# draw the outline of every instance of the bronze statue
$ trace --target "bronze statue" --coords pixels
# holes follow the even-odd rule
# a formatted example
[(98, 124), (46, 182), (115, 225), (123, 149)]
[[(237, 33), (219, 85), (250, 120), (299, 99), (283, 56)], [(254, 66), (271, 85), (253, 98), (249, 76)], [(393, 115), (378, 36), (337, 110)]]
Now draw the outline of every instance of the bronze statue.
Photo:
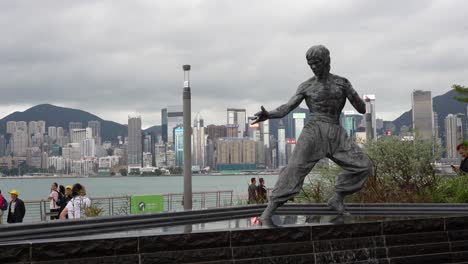
[(356, 110), (363, 115), (366, 111), (365, 104), (347, 79), (330, 73), (330, 54), (328, 49), (321, 45), (310, 47), (306, 54), (307, 62), (315, 76), (300, 84), (294, 96), (285, 104), (272, 111), (268, 111), (262, 106), (260, 112), (256, 113), (252, 124), (275, 118), (282, 118), (298, 106), (304, 99), (310, 111), (310, 117), (296, 142), (296, 146), (291, 158), (286, 167), (282, 169), (270, 197), (269, 204), (260, 217), (262, 225), (269, 226), (275, 226), (271, 218), (276, 209), (299, 193), (305, 177), (320, 159), (327, 157), (343, 168), (343, 172), (337, 177), (335, 195), (328, 201), (328, 205), (342, 215), (347, 215), (343, 201), (345, 196), (359, 191), (365, 183), (372, 169), (371, 163), (368, 157), (356, 143), (351, 139), (340, 125), (339, 121), (341, 112), (348, 99)]

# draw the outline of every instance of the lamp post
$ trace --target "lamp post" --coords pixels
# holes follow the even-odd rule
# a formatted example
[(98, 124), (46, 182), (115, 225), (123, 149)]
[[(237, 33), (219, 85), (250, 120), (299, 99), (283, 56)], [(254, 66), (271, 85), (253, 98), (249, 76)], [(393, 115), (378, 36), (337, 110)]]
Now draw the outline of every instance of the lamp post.
[(183, 65), (184, 76), (183, 99), (183, 134), (184, 156), (184, 210), (192, 210), (192, 178), (191, 163), (192, 165), (191, 156), (191, 135), (192, 131), (191, 124), (191, 98), (190, 77), (190, 73), (191, 65)]

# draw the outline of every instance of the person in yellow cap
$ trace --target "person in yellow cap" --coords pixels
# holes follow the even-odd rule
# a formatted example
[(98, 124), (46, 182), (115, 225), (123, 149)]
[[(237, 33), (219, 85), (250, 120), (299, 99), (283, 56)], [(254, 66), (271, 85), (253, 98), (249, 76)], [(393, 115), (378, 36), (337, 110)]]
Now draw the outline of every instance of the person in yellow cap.
[[(64, 202), (60, 208), (59, 215), (59, 217), (61, 213), (64, 209), (68, 203), (72, 198), (72, 187), (71, 185), (67, 185), (65, 188), (65, 198), (64, 196), (65, 201)], [(68, 218), (68, 215), (66, 215), (65, 218)]]
[(20, 193), (16, 190), (12, 190), (8, 193), (11, 195), (11, 200), (9, 206), (7, 221), (9, 223), (19, 223), (23, 222), (23, 219), (26, 211), (24, 203), (21, 199), (18, 198), (19, 194)]

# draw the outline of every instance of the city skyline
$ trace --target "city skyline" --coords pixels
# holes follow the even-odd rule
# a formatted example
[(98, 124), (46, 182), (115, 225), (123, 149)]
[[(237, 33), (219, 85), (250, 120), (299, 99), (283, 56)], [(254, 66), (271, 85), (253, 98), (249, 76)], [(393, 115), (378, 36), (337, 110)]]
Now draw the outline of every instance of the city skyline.
[[(66, 5), (58, 5), (51, 2), (35, 2), (25, 6), (15, 1), (0, 3), (1, 24), (10, 40), (0, 46), (0, 65), (1, 81), (0, 116), (46, 102), (67, 107), (88, 109), (107, 120), (114, 120), (125, 125), (128, 113), (138, 112), (143, 118), (145, 127), (160, 123), (160, 108), (181, 103), (182, 81), (180, 66), (186, 62), (192, 65), (192, 93), (194, 113), (200, 112), (205, 119), (220, 124), (225, 118), (225, 108), (240, 105), (249, 113), (255, 113), (262, 104), (268, 110), (285, 102), (294, 92), (299, 84), (312, 75), (305, 62), (304, 53), (313, 44), (323, 44), (330, 48), (332, 60), (332, 72), (347, 76), (359, 94), (375, 94), (377, 98), (386, 98), (379, 103), (379, 119), (392, 120), (411, 107), (411, 99), (400, 100), (414, 90), (430, 90), (433, 96), (440, 95), (455, 83), (466, 84), (468, 75), (467, 54), (462, 52), (468, 41), (465, 37), (467, 30), (462, 23), (468, 3), (457, 1), (406, 1), (404, 10), (399, 2), (386, 2), (365, 1), (351, 2), (307, 1), (290, 3), (257, 1), (246, 6), (241, 3), (218, 3), (198, 1), (187, 4), (171, 2), (140, 2), (98, 3), (82, 1)], [(177, 16), (184, 13), (184, 20)]]

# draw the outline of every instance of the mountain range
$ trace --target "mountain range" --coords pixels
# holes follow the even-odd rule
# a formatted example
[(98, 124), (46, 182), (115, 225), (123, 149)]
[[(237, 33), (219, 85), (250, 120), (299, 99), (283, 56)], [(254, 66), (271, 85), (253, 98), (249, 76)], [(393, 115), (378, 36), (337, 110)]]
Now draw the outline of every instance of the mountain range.
[[(69, 122), (78, 121), (82, 123), (83, 127), (87, 127), (87, 122), (93, 120), (97, 120), (101, 122), (101, 136), (104, 141), (111, 141), (115, 142), (118, 136), (127, 136), (128, 132), (127, 125), (120, 124), (112, 121), (105, 120), (93, 114), (82, 110), (62, 107), (49, 104), (41, 104), (30, 108), (22, 112), (15, 112), (1, 119), (0, 120), (0, 134), (6, 134), (6, 123), (9, 121), (31, 121), (44, 120), (47, 127), (52, 126), (61, 126), (68, 130)], [(457, 95), (454, 89), (444, 94), (433, 98), (433, 109), (438, 115), (439, 135), (443, 135), (444, 125), (444, 120), (447, 115), (451, 113), (466, 113), (467, 109), (467, 104), (454, 100), (453, 97)], [(404, 125), (412, 127), (412, 111), (409, 110), (393, 121), (397, 132)], [(144, 133), (150, 133), (161, 134), (161, 126), (157, 125), (144, 130)], [(279, 120), (272, 120), (271, 125), (277, 128)], [(305, 109), (299, 109), (295, 112), (309, 112)], [(270, 131), (273, 130), (271, 126)]]
[[(96, 120), (101, 122), (101, 136), (103, 141), (111, 141), (115, 142), (117, 140), (117, 136), (127, 136), (128, 132), (127, 125), (120, 124), (112, 121), (105, 120), (93, 114), (82, 110), (62, 107), (49, 104), (41, 104), (30, 108), (22, 112), (15, 112), (7, 116), (0, 120), (0, 134), (6, 134), (6, 123), (9, 121), (24, 121), (28, 122), (31, 121), (44, 120), (46, 123), (46, 127), (53, 126), (62, 127), (68, 130), (69, 122), (76, 121), (81, 122), (83, 127), (87, 126), (88, 121)], [(160, 132), (160, 126), (154, 126), (143, 132), (149, 132), (153, 131), (157, 133), (159, 128)]]

